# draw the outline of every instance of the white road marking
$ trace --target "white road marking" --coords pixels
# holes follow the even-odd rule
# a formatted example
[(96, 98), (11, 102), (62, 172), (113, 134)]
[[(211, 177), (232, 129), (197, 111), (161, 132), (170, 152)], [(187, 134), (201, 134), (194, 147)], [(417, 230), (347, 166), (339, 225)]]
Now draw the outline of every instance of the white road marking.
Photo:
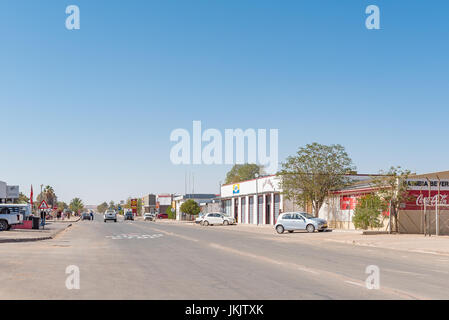
[(421, 276), (425, 276), (425, 274), (418, 273), (405, 271), (392, 269), (386, 269), (384, 268), (381, 270), (386, 271), (397, 273), (411, 275)]
[(365, 284), (360, 283), (352, 281), (345, 281), (345, 283), (346, 283), (362, 287), (365, 287)]
[(106, 238), (109, 238), (114, 240), (131, 239), (153, 239), (158, 238), (163, 236), (163, 234), (155, 234), (151, 235), (147, 234), (122, 234), (120, 235), (106, 236)]

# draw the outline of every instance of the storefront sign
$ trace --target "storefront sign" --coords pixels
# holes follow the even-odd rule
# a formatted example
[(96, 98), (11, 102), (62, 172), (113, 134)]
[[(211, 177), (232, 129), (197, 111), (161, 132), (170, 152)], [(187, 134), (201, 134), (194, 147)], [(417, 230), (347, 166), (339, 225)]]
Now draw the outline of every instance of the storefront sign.
[[(409, 198), (403, 207), (406, 210), (423, 210), (425, 204), (429, 210), (434, 210), (436, 203), (448, 205), (449, 203), (449, 180), (445, 179), (437, 180), (439, 179), (429, 179), (429, 180), (420, 178), (422, 179), (408, 179), (406, 183), (409, 191)], [(439, 197), (439, 201), (438, 198), (438, 190), (440, 190)], [(445, 208), (449, 209), (449, 206)]]
[(356, 196), (341, 196), (340, 199), (340, 210), (354, 210), (357, 204), (357, 200), (358, 200)]
[(137, 212), (137, 199), (132, 199), (131, 202), (131, 207), (133, 214), (136, 214)]

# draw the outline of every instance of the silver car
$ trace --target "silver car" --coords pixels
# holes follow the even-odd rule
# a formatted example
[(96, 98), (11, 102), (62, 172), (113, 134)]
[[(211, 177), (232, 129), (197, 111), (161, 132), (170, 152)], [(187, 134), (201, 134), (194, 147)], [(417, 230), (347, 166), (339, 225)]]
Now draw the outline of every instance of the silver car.
[(104, 214), (104, 222), (108, 221), (109, 220), (114, 220), (112, 221), (117, 222), (117, 214), (115, 210), (107, 210)]
[(327, 221), (323, 219), (317, 218), (310, 214), (302, 212), (288, 212), (280, 215), (275, 225), (275, 230), (280, 234), (284, 233), (284, 231), (292, 232), (296, 230), (305, 230), (311, 233), (316, 230), (321, 232), (327, 230), (328, 225)]

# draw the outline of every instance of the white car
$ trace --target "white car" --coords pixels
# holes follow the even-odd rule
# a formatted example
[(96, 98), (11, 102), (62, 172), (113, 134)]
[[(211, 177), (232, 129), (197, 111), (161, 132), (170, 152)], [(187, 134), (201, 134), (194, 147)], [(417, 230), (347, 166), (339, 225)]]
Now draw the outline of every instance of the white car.
[(150, 213), (147, 212), (146, 214), (145, 212), (143, 217), (145, 222), (147, 220), (154, 221), (155, 219), (155, 213)]
[(197, 224), (201, 224), (204, 218), (204, 215), (200, 215), (199, 217), (195, 219), (195, 223)]
[(20, 205), (12, 204), (0, 204), (0, 231), (5, 231), (10, 229), (12, 225), (15, 225), (23, 223), (23, 217), (26, 213)]
[(235, 224), (235, 219), (229, 216), (226, 216), (221, 213), (208, 213), (202, 218), (201, 225), (205, 226), (212, 225), (226, 225)]
[(117, 214), (115, 210), (107, 210), (104, 214), (104, 222), (108, 221), (109, 220), (114, 220), (112, 221), (117, 222)]

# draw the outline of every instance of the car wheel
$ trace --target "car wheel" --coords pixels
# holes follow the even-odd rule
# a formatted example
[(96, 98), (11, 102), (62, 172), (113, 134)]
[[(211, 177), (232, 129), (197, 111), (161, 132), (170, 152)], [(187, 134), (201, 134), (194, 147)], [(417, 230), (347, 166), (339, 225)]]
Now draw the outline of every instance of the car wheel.
[(106, 223), (106, 220), (103, 221)]
[(115, 219), (114, 222), (117, 222), (117, 219)]
[(8, 229), (8, 225), (7, 221), (4, 220), (0, 220), (0, 231), (6, 231)]
[(229, 225), (229, 221), (225, 220), (224, 220), (223, 224), (226, 226)]
[(312, 233), (315, 231), (315, 227), (311, 224), (308, 224), (306, 228), (307, 232)]
[(280, 234), (284, 233), (284, 227), (282, 225), (278, 225), (276, 228), (277, 233)]
[(209, 224), (209, 222), (208, 221), (204, 221), (203, 224), (204, 226), (208, 226)]

